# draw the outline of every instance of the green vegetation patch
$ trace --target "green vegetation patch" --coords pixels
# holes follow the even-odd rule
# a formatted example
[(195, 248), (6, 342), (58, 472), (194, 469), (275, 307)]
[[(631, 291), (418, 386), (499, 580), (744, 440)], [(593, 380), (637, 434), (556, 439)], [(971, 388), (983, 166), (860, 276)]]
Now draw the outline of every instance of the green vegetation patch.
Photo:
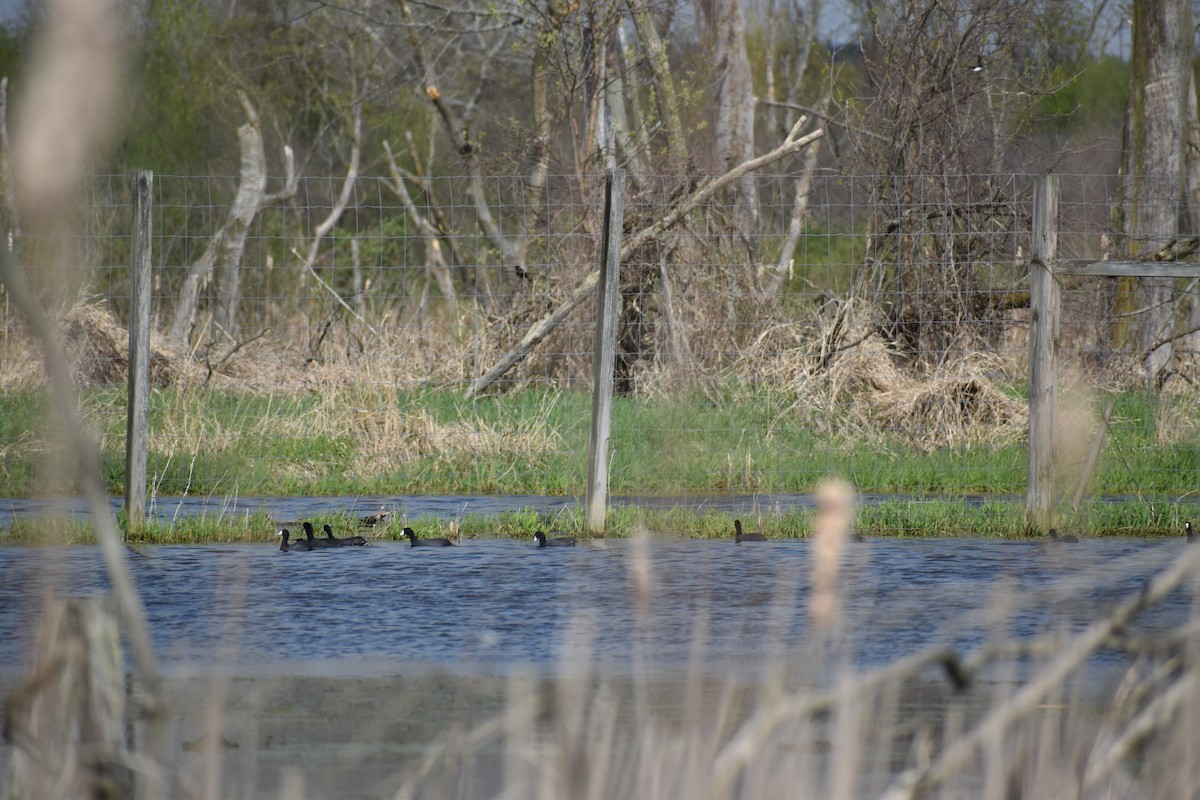
[[(397, 494), (576, 494), (585, 483), (591, 396), (584, 391), (519, 391), (466, 402), (458, 392), (403, 390), (387, 387), (352, 387), (320, 393), (272, 394), (192, 389), (155, 391), (151, 397), (149, 471), (157, 495), (274, 496)], [(1019, 436), (967, 438), (954, 446), (930, 446), (919, 417), (896, 426), (893, 418), (858, 416), (851, 406), (820, 407), (784, 389), (688, 394), (678, 398), (621, 397), (614, 399), (609, 490), (614, 494), (806, 492), (827, 475), (843, 476), (864, 492), (955, 495), (1011, 495), (1025, 492), (1027, 451)], [(1087, 487), (1089, 494), (1186, 497), (1200, 484), (1200, 410), (1192, 400), (1127, 392), (1119, 396), (1099, 464)], [(40, 418), (46, 403), (38, 391), (12, 391), (0, 395), (0, 496), (20, 497), (71, 489), (60, 469), (57, 483), (44, 483), (46, 456), (54, 447)], [(121, 389), (92, 389), (83, 398), (85, 416), (99, 435), (107, 486), (114, 495), (123, 493), (125, 406)], [(1059, 491), (1073, 494), (1093, 431), (1084, 427), (1065, 434)]]
[[(1013, 499), (972, 503), (957, 499), (923, 500), (897, 499), (859, 505), (856, 515), (856, 530), (868, 538), (949, 538), (980, 537), (1018, 539), (1043, 538), (1025, 525), (1022, 503)], [(324, 514), (309, 517), (319, 534), (324, 523), (331, 525), (337, 536), (362, 535), (377, 541), (400, 541), (402, 528), (409, 524), (423, 537), (446, 536), (461, 541), (510, 538), (530, 538), (537, 529), (584, 536), (584, 510), (575, 507), (550, 515), (527, 509), (491, 515), (468, 514), (455, 518), (394, 515), (388, 524), (370, 528), (358, 527), (356, 515)], [(237, 542), (277, 545), (279, 528), (288, 527), (296, 538), (302, 537), (301, 520), (275, 520), (262, 513), (184, 517), (173, 520), (153, 520), (132, 533), (120, 518), (127, 541), (142, 544), (207, 544)], [(1182, 524), (1196, 508), (1169, 502), (1091, 502), (1072, 513), (1065, 505), (1060, 511), (1060, 531), (1075, 533), (1082, 538), (1112, 536), (1181, 536)], [(616, 538), (645, 535), (673, 538), (715, 539), (732, 538), (732, 516), (724, 511), (691, 508), (645, 509), (619, 505), (608, 511), (605, 536)], [(56, 518), (19, 518), (0, 537), (0, 542), (11, 544), (56, 545), (88, 544), (95, 541), (90, 523)], [(810, 509), (792, 509), (784, 512), (756, 511), (742, 515), (747, 528), (774, 538), (806, 538), (812, 530), (814, 515)]]

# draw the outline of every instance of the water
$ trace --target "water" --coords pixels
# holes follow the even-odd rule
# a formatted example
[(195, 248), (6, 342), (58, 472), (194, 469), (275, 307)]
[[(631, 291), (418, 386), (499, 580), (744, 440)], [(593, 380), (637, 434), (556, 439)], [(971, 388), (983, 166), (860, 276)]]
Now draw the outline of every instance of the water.
[[(411, 662), (498, 671), (517, 665), (552, 666), (580, 658), (621, 667), (685, 664), (698, 633), (703, 635), (705, 656), (712, 665), (746, 665), (811, 643), (808, 617), (810, 542), (801, 539), (737, 545), (730, 541), (610, 540), (602, 547), (536, 549), (530, 541), (469, 541), (456, 548), (413, 548), (397, 543), (289, 554), (264, 545), (156, 546), (130, 558), (160, 656), (169, 669), (232, 665), (242, 668), (333, 661), (353, 671)], [(849, 548), (842, 574), (843, 617), (837, 644), (861, 664), (881, 664), (939, 642), (970, 650), (991, 635), (1024, 638), (1052, 629), (1077, 630), (1140, 587), (1182, 551), (1182, 542), (1104, 539), (1068, 545), (964, 539), (874, 541)], [(106, 588), (106, 576), (98, 551), (91, 547), (39, 548), (0, 547), (0, 668), (21, 668), (28, 664), (33, 625), (46, 588), (83, 596)], [(1160, 629), (1179, 624), (1190, 614), (1191, 594), (1180, 590), (1141, 619), (1141, 629)]]

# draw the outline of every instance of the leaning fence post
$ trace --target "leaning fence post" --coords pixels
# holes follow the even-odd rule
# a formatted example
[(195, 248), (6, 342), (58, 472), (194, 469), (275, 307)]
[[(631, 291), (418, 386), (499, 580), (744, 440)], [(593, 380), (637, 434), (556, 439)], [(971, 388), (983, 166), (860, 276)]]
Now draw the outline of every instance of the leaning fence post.
[(151, 291), (151, 224), (153, 172), (139, 170), (134, 173), (134, 192), (129, 333), (127, 420), (125, 490), (125, 508), (129, 529), (134, 530), (143, 523), (145, 514), (147, 471)]
[(585, 515), (585, 531), (592, 536), (602, 536), (604, 532), (608, 484), (608, 457), (611, 421), (616, 321), (618, 311), (619, 267), (622, 234), (625, 173), (619, 169), (606, 169), (605, 208), (600, 273), (597, 290), (597, 309), (594, 346), (594, 364), (592, 408)]
[(1029, 429), (1026, 522), (1043, 532), (1053, 527), (1056, 501), (1055, 489), (1054, 446), (1057, 411), (1056, 349), (1059, 332), (1060, 308), (1059, 287), (1055, 273), (1058, 226), (1058, 177), (1046, 174), (1034, 183), (1030, 276), (1029, 389)]

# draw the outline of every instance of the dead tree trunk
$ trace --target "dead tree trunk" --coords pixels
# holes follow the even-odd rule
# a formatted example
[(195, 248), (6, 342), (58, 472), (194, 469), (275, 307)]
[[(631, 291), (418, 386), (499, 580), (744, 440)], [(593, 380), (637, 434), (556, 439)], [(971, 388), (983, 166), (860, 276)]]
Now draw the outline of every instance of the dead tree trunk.
[(676, 93), (666, 49), (659, 35), (649, 10), (649, 4), (643, 0), (626, 0), (653, 80), (660, 119), (663, 123), (669, 159), (668, 169), (680, 170), (685, 167), (688, 154), (680, 113), (679, 101)]
[[(1187, 139), (1186, 153), (1187, 197), (1189, 207), (1192, 232), (1200, 232), (1200, 119), (1198, 115), (1196, 77), (1194, 70), (1189, 70), (1190, 76), (1187, 107), (1185, 112)], [(1194, 363), (1200, 358), (1200, 298), (1193, 283), (1187, 299), (1189, 303), (1186, 329), (1195, 331), (1182, 338), (1179, 348), (1188, 351)]]
[[(1193, 39), (1192, 9), (1188, 0), (1135, 0), (1133, 7), (1133, 41), (1125, 156), (1127, 183), (1126, 231), (1136, 251), (1155, 251), (1178, 233), (1179, 201), (1183, 186), (1183, 157), (1186, 132), (1185, 111), (1191, 78), (1190, 63)], [(1157, 380), (1173, 359), (1173, 345), (1168, 341), (1173, 330), (1175, 309), (1173, 280), (1168, 278), (1143, 278), (1135, 303), (1141, 315), (1135, 352), (1148, 352), (1143, 363), (1149, 375)]]
[[(715, 0), (713, 7), (717, 71), (721, 75), (717, 99), (718, 103), (715, 133), (715, 160), (719, 169), (726, 170), (751, 158), (754, 146), (754, 109), (755, 103), (750, 67), (745, 44), (745, 17), (741, 0)], [(754, 177), (748, 174), (738, 180), (734, 187), (735, 205), (733, 216), (738, 235), (745, 241), (750, 240), (757, 217), (757, 196)]]
[(548, 104), (548, 73), (547, 56), (542, 48), (536, 48), (533, 54), (531, 68), (531, 77), (533, 98), (534, 148), (534, 162), (527, 180), (531, 213), (535, 219), (539, 217), (544, 205), (547, 179), (550, 161), (550, 149), (551, 119)]
[(235, 337), (237, 308), (240, 301), (240, 268), (248, 232), (258, 212), (268, 202), (276, 202), (294, 195), (297, 186), (290, 148), (285, 148), (287, 159), (287, 178), (284, 190), (268, 197), (266, 193), (267, 173), (261, 126), (257, 113), (245, 94), (239, 91), (238, 95), (249, 120), (238, 131), (241, 156), (239, 187), (227, 220), (213, 236), (201, 257), (189, 267), (181, 287), (170, 332), (170, 340), (176, 348), (185, 348), (188, 344), (198, 307), (201, 288), (215, 267), (220, 267), (220, 284), (218, 305), (215, 314), (215, 324), (229, 338)]

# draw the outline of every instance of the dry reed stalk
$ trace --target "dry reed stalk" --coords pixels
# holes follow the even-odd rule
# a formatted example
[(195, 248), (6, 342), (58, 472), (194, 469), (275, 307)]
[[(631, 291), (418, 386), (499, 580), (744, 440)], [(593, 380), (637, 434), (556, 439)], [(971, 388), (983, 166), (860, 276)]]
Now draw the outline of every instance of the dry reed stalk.
[(812, 539), (812, 570), (813, 596), (809, 612), (817, 629), (827, 629), (835, 626), (839, 613), (838, 582), (842, 559), (853, 520), (854, 492), (851, 486), (844, 481), (836, 479), (826, 479), (817, 486), (814, 492), (817, 510)]
[(161, 725), (165, 718), (159, 670), (142, 603), (134, 585), (101, 478), (99, 453), (80, 418), (67, 356), (31, 279), (36, 278), (44, 290), (60, 291), (76, 278), (65, 271), (73, 256), (70, 249), (75, 221), (67, 212), (81, 188), (83, 171), (104, 149), (113, 110), (119, 107), (120, 73), (123, 59), (121, 17), (114, 3), (91, 0), (56, 0), (46, 5), (46, 21), (35, 44), (13, 142), (13, 163), (19, 209), (25, 229), (31, 234), (25, 265), (19, 265), (11, 248), (0, 248), (0, 271), (6, 288), (43, 357), (56, 415), (63, 431), (66, 458), (75, 468), (111, 584), (118, 618), (127, 636), (140, 680), (147, 697), (148, 743), (137, 786), (144, 797), (153, 798), (166, 794)]

